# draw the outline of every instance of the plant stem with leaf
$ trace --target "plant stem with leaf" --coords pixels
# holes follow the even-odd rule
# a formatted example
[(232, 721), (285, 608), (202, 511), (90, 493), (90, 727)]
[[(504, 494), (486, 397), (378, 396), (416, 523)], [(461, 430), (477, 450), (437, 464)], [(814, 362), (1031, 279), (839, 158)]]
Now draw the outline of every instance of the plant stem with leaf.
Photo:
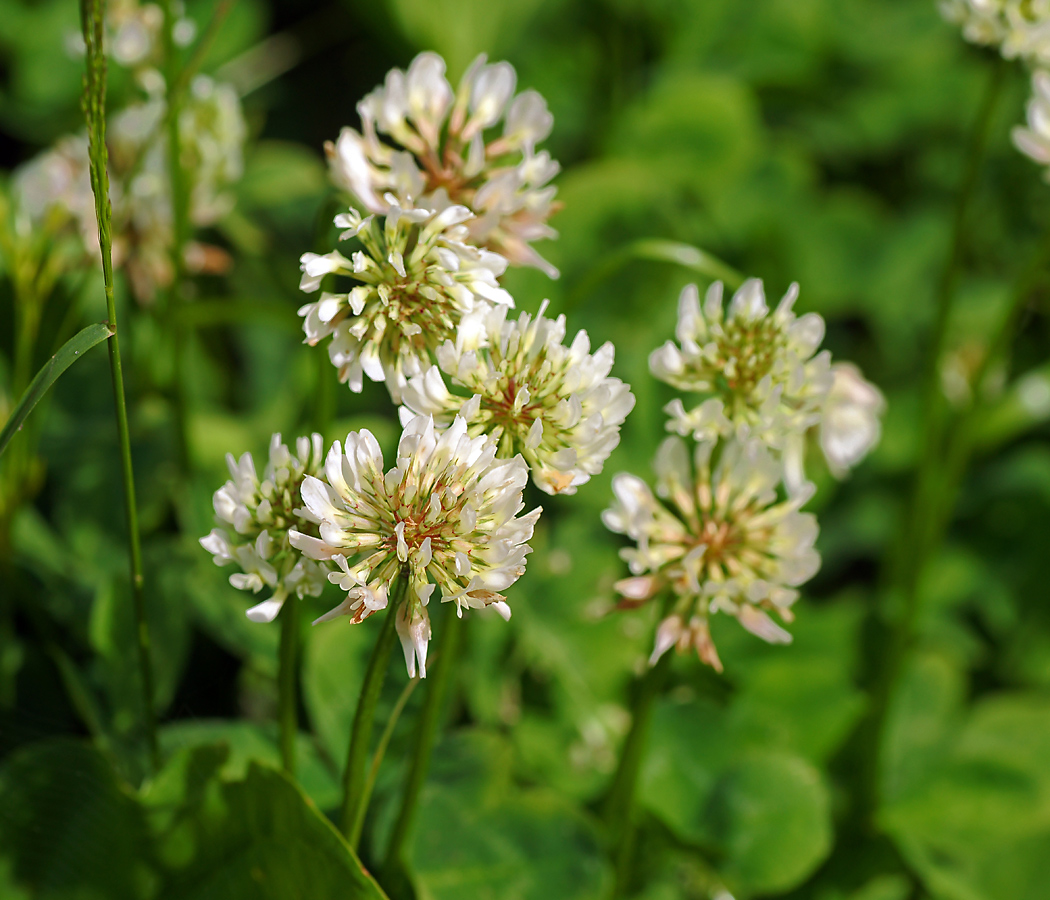
[(343, 798), (340, 821), (342, 830), (352, 848), (357, 849), (364, 820), (366, 765), (376, 709), (389, 664), (391, 652), (397, 640), (396, 617), (407, 592), (409, 580), (405, 573), (400, 573), (390, 591), (388, 603), (381, 628), (367, 666), (352, 726), (343, 783)]
[(421, 790), (425, 781), (450, 684), (458, 663), (462, 620), (451, 608), (445, 615), (414, 740), (413, 750), (400, 807), (388, 846), (383, 869), (389, 869), (401, 865), (404, 847), (413, 823)]
[(144, 582), (130, 439), (115, 305), (111, 239), (111, 210), (107, 167), (108, 156), (105, 138), (106, 64), (103, 42), (104, 0), (81, 0), (82, 29), (86, 48), (86, 67), (82, 105), (87, 123), (89, 142), (90, 174), (98, 225), (109, 325), (112, 333), (108, 341), (125, 500), (132, 594), (136, 624), (136, 640), (145, 715), (145, 724), (151, 762), (155, 771), (159, 766), (159, 761), (150, 641), (144, 597)]

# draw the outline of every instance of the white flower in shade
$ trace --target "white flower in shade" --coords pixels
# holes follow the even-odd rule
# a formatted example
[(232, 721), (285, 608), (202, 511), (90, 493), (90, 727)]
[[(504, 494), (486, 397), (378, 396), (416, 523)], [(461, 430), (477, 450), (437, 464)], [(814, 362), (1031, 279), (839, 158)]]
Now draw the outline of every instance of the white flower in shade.
[[(606, 459), (619, 442), (621, 425), (636, 402), (627, 384), (609, 375), (614, 359), (614, 346), (607, 342), (592, 354), (587, 333), (581, 330), (569, 346), (565, 346), (566, 326), (564, 314), (552, 319), (545, 316), (546, 300), (535, 317), (522, 312), (516, 321), (507, 321), (507, 307), (497, 307), (464, 319), (454, 341), (446, 341), (436, 352), (440, 364), (411, 379), (403, 393), (403, 418), (415, 413), (432, 414), (440, 427), (445, 427), (458, 415), (466, 419), (470, 435), (489, 434), (498, 442), (500, 456), (509, 457), (519, 452), (529, 464), (534, 482), (545, 492), (570, 494), (602, 469)], [(464, 389), (468, 396), (455, 396), (447, 388), (440, 372), (444, 371), (452, 384)]]
[(555, 187), (548, 184), (560, 168), (546, 151), (536, 152), (536, 145), (547, 137), (554, 121), (541, 94), (529, 89), (515, 96), (516, 72), (506, 61), (487, 66), (484, 54), (475, 60), (454, 92), (445, 75), (443, 58), (428, 51), (417, 56), (406, 71), (392, 68), (385, 81), (357, 105), (363, 129), (343, 128), (337, 141), (325, 145), (334, 182), (354, 195), (369, 212), (385, 214), (392, 203), (441, 209), (450, 204), (462, 204), (477, 215), (468, 224), (471, 242), (497, 251), (514, 264), (536, 266), (554, 278), (559, 273), (530, 246), (534, 240), (558, 236), (546, 223), (555, 210)]
[(473, 215), (463, 206), (449, 206), (440, 212), (418, 209), (403, 209), (394, 204), (381, 221), (374, 216), (362, 218), (354, 209), (335, 218), (335, 224), (343, 229), (340, 240), (356, 237), (363, 247), (348, 259), (337, 251), (322, 255), (306, 252), (301, 258), (301, 290), (314, 293), (326, 274), (347, 276), (360, 283), (346, 293), (322, 292), (319, 301), (300, 307), (307, 343), (313, 345), (331, 335), (330, 358), (352, 390), (361, 391), (364, 374), (374, 381), (384, 381), (396, 403), (407, 379), (428, 369), (433, 350), (445, 340), (455, 336), (460, 319), (480, 307), (488, 310), (491, 303), (513, 306), (513, 299), (496, 281), (506, 268), (506, 260), (493, 252), (469, 246), (465, 224)]
[(1005, 32), (1001, 44), (1001, 54), (1008, 59), (1020, 58), (1032, 65), (1050, 65), (1050, 0), (1004, 0), (1002, 15), (1005, 25)]
[(942, 15), (945, 19), (958, 25), (962, 28), (964, 38), (971, 43), (988, 46), (994, 46), (1000, 44), (1006, 35), (1006, 26), (1003, 12), (1004, 0), (941, 0), (939, 7)]
[(1050, 0), (944, 0), (939, 4), (943, 17), (961, 26), (965, 40), (975, 44), (997, 47), (1005, 59), (1021, 59), (1031, 65), (1037, 66), (1050, 64)]
[(874, 448), (881, 436), (881, 417), (885, 410), (885, 399), (877, 387), (863, 377), (859, 369), (851, 363), (843, 362), (832, 365), (833, 383), (824, 403), (819, 429), (820, 444), (831, 472), (837, 477), (842, 477)]
[(235, 564), (242, 570), (229, 578), (235, 588), (259, 593), (264, 587), (273, 590), (272, 597), (247, 610), (248, 618), (256, 622), (270, 622), (276, 617), (288, 596), (293, 593), (300, 597), (321, 595), (329, 565), (306, 558), (289, 543), (289, 532), (318, 535), (318, 522), (310, 512), (301, 508), (300, 490), (304, 477), (321, 472), (323, 448), (321, 435), (297, 438), (294, 457), (278, 433), (272, 436), (269, 451), (269, 459), (260, 481), (251, 454), (245, 453), (238, 461), (229, 453), (226, 460), (232, 478), (214, 494), (213, 504), (220, 526), (199, 541), (211, 555), (217, 565)]
[[(1035, 71), (1032, 77), (1032, 97), (1027, 106), (1027, 128), (1018, 125), (1011, 131), (1014, 143), (1020, 151), (1042, 166), (1050, 166), (1050, 73), (1043, 71)], [(1044, 173), (1045, 179), (1050, 180), (1050, 167)]]
[[(146, 101), (132, 104), (111, 117), (107, 125), (114, 266), (125, 269), (137, 300), (147, 302), (171, 283), (173, 272), (171, 259), (174, 230), (162, 81), (160, 94)], [(227, 190), (242, 174), (246, 129), (239, 100), (232, 88), (199, 75), (186, 94), (179, 118), (181, 154), (189, 196), (188, 215), (193, 226), (212, 226), (232, 207), (233, 197)], [(34, 228), (52, 227), (57, 216), (62, 216), (78, 230), (86, 256), (98, 262), (99, 247), (85, 136), (66, 137), (14, 173), (15, 195)], [(185, 250), (186, 268), (191, 273), (222, 274), (231, 262), (222, 249), (190, 241)]]
[(397, 451), (396, 466), (385, 472), (382, 452), (374, 436), (367, 429), (348, 434), (344, 447), (336, 442), (327, 455), (323, 479), (307, 476), (302, 485), (302, 499), (311, 515), (320, 521), (319, 537), (292, 531), (291, 543), (312, 559), (333, 560), (340, 569), (328, 577), (347, 592), (343, 602), (316, 622), (346, 614), (356, 624), (386, 606), (396, 577), (409, 579), (405, 602), (396, 612), (396, 623), (410, 677), (424, 676), (430, 625), (427, 607), (435, 588), (440, 588), (442, 601), (455, 602), (459, 616), (466, 609), (492, 606), (506, 619), (511, 613), (503, 593), (524, 571), (530, 541), (540, 508), (522, 516), (522, 491), (529, 475), (523, 459), (497, 460), (495, 442), (484, 436), (469, 438), (465, 421), (458, 417), (444, 433), (437, 433), (432, 417), (418, 416), (405, 426)]
[(785, 500), (779, 498), (780, 465), (759, 442), (702, 442), (697, 445), (692, 468), (684, 441), (672, 436), (659, 447), (655, 463), (659, 501), (639, 477), (621, 472), (612, 480), (616, 501), (603, 514), (603, 521), (611, 531), (628, 535), (638, 545), (620, 550), (633, 575), (615, 585), (628, 606), (638, 605), (664, 590), (674, 592), (674, 607), (659, 626), (650, 664), (675, 645), (681, 653), (693, 646), (703, 661), (720, 671), (722, 667), (708, 629), (709, 616), (719, 611), (734, 616), (745, 628), (770, 643), (787, 643), (792, 637), (767, 614), (773, 612), (789, 623), (798, 588), (819, 570), (820, 559), (814, 545), (818, 531), (816, 517), (798, 510), (812, 492), (812, 485)]
[(671, 417), (668, 429), (703, 440), (733, 434), (740, 438), (755, 437), (775, 448), (781, 448), (787, 435), (800, 434), (819, 422), (824, 399), (831, 385), (830, 356), (826, 350), (814, 355), (824, 336), (824, 322), (816, 312), (797, 317), (791, 310), (798, 295), (798, 286), (793, 284), (774, 311), (768, 310), (761, 281), (751, 278), (734, 295), (726, 311), (721, 282), (712, 284), (701, 307), (696, 285), (688, 285), (680, 295), (676, 334), (679, 344), (668, 342), (650, 355), (650, 368), (654, 376), (680, 389), (700, 394), (701, 402), (690, 411), (677, 399), (665, 408)]

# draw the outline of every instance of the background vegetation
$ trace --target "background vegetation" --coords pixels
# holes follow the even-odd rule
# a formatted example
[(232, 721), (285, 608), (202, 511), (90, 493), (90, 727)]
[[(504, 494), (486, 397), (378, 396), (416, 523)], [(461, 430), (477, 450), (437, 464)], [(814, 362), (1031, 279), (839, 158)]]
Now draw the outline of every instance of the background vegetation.
[[(767, 647), (730, 622), (713, 622), (725, 676), (680, 657), (656, 710), (639, 792), (641, 817), (633, 891), (647, 900), (736, 896), (836, 900), (1040, 900), (1050, 882), (1050, 612), (1045, 565), (1050, 522), (1050, 376), (1046, 279), (1028, 282), (1023, 326), (972, 437), (975, 453), (943, 538), (919, 574), (916, 617), (909, 627), (891, 574), (918, 549), (899, 540), (925, 427), (920, 392), (972, 131), (990, 82), (1003, 79), (969, 215), (944, 357), (948, 388), (972, 375), (1050, 219), (1050, 188), (1008, 141), (1029, 92), (1027, 74), (967, 45), (930, 0), (648, 0), (346, 0), (342, 3), (236, 0), (202, 68), (211, 73), (265, 40), (260, 85), (243, 98), (252, 134), (235, 208), (207, 236), (235, 257), (228, 276), (195, 278), (174, 324), (117, 282), (164, 768), (149, 778), (128, 579), (118, 449), (104, 352), (93, 350), (58, 382), (17, 440), (32, 458), (16, 482), (0, 476), (0, 898), (348, 897), (375, 891), (322, 814), (339, 806), (339, 772), (364, 663), (377, 628), (305, 624), (336, 602), (331, 595), (305, 602), (300, 698), (299, 789), (277, 770), (276, 659), (279, 628), (246, 621), (246, 602), (196, 542), (212, 525), (211, 493), (224, 481), (224, 453), (264, 452), (270, 435), (322, 431), (327, 442), (367, 426), (391, 449), (399, 430), (381, 384), (354, 395), (335, 383), (325, 354), (301, 345), (298, 255), (335, 246), (329, 220), (340, 201), (328, 183), (320, 146), (356, 120), (355, 101), (422, 48), (443, 53), (455, 80), (478, 51), (515, 64), (521, 85), (540, 90), (556, 118), (547, 146), (560, 161), (558, 240), (538, 248), (563, 271), (560, 281), (517, 268), (504, 281), (523, 310), (542, 301), (618, 351), (615, 374), (630, 382), (639, 402), (605, 471), (570, 498), (547, 498), (527, 573), (511, 591), (512, 621), (479, 615), (468, 622), (463, 657), (408, 854), (413, 883), (397, 890), (423, 898), (591, 898), (607, 894), (612, 876), (597, 811), (627, 729), (634, 680), (649, 652), (655, 609), (611, 613), (619, 540), (599, 523), (616, 470), (648, 474), (671, 392), (647, 375), (647, 353), (672, 335), (678, 289), (698, 276), (650, 238), (697, 246), (764, 280), (771, 298), (800, 281), (799, 309), (823, 314), (833, 355), (855, 360), (889, 399), (882, 445), (847, 481), (820, 486), (822, 572), (805, 588), (791, 647)], [(81, 61), (65, 51), (79, 12), (69, 0), (0, 0), (0, 163), (8, 170), (81, 125)], [(44, 311), (33, 370), (74, 330), (106, 316), (100, 275), (60, 277)], [(361, 851), (367, 868), (391, 828), (418, 691), (392, 733)], [(0, 269), (0, 384), (11, 384), (15, 272)], [(386, 683), (381, 724), (406, 684), (398, 666)], [(132, 88), (113, 70), (109, 106), (118, 109)], [(203, 27), (216, 4), (190, 0), (187, 14)]]

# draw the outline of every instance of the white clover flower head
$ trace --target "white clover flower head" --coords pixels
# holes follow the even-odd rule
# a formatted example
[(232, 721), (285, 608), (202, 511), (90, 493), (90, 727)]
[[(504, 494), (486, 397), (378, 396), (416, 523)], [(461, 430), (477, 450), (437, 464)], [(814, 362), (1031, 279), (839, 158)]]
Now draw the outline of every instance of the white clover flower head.
[[(555, 278), (559, 273), (530, 246), (533, 241), (558, 236), (546, 223), (558, 206), (553, 199), (557, 189), (548, 183), (560, 169), (547, 151), (536, 152), (536, 145), (547, 137), (554, 121), (541, 94), (529, 89), (515, 96), (516, 72), (508, 62), (486, 65), (486, 56), (477, 57), (454, 92), (445, 76), (445, 60), (431, 52), (419, 53), (406, 71), (391, 69), (384, 82), (357, 104), (363, 129), (343, 128), (337, 141), (325, 145), (334, 182), (354, 195), (368, 211), (383, 215), (393, 204), (441, 209), (453, 203), (465, 206), (476, 214), (468, 224), (471, 243), (497, 251), (515, 265), (535, 266)], [(502, 122), (501, 134), (493, 131)]]
[(727, 309), (723, 307), (722, 282), (715, 282), (708, 291), (701, 309), (697, 287), (689, 284), (680, 294), (676, 344), (670, 341), (650, 355), (650, 368), (654, 376), (680, 389), (701, 394), (701, 404), (689, 411), (679, 399), (665, 408), (671, 417), (668, 429), (701, 441), (721, 436), (756, 437), (773, 447), (780, 447), (787, 434), (800, 433), (819, 422), (822, 403), (831, 385), (830, 356), (826, 351), (816, 353), (824, 335), (824, 320), (814, 312), (798, 317), (791, 311), (799, 291), (794, 283), (774, 311), (768, 310), (761, 281), (751, 278), (734, 295)]
[(964, 38), (971, 43), (986, 46), (999, 45), (1006, 36), (1006, 29), (1003, 0), (942, 0), (938, 5), (943, 17), (948, 21), (958, 25), (962, 28)]
[[(534, 483), (548, 494), (571, 494), (600, 470), (620, 439), (620, 427), (636, 401), (628, 386), (610, 374), (615, 352), (612, 343), (605, 343), (592, 354), (587, 333), (581, 330), (569, 346), (565, 346), (566, 324), (564, 315), (548, 319), (545, 300), (536, 316), (523, 313), (514, 321), (507, 321), (507, 307), (497, 307), (463, 318), (454, 342), (448, 339), (437, 351), (438, 365), (409, 380), (402, 397), (404, 419), (414, 414), (432, 414), (439, 427), (447, 427), (457, 415), (466, 420), (470, 435), (490, 434), (497, 442), (501, 458), (521, 454), (529, 465)], [(445, 385), (441, 372), (468, 396), (454, 395)]]
[(1004, 22), (1004, 34), (1001, 41), (1001, 54), (1008, 59), (1021, 59), (1032, 65), (1050, 65), (1050, 0), (1002, 0), (1002, 18)]
[(271, 597), (247, 610), (248, 618), (256, 622), (270, 622), (276, 617), (288, 595), (320, 596), (329, 566), (305, 557), (289, 543), (289, 534), (294, 528), (296, 533), (318, 534), (316, 519), (300, 505), (300, 488), (304, 478), (321, 472), (323, 448), (321, 435), (297, 438), (294, 457), (278, 433), (271, 437), (268, 462), (260, 481), (250, 452), (237, 460), (229, 453), (226, 461), (232, 479), (214, 493), (213, 504), (219, 525), (199, 542), (214, 558), (215, 565), (235, 564), (242, 570), (229, 578), (235, 588), (257, 593), (265, 587), (273, 591)]
[(179, 121), (183, 168), (189, 175), (191, 195), (190, 202), (190, 217), (194, 224), (201, 227), (213, 224), (233, 208), (234, 199), (227, 189), (242, 177), (244, 169), (243, 149), (247, 136), (247, 129), (237, 92), (231, 85), (219, 83), (205, 76), (199, 75), (192, 80), (187, 97), (180, 110)]
[(318, 537), (292, 531), (291, 543), (313, 560), (334, 560), (340, 569), (328, 577), (348, 593), (342, 603), (316, 621), (321, 622), (346, 614), (354, 624), (386, 606), (396, 578), (409, 579), (405, 602), (396, 612), (396, 623), (410, 677), (424, 676), (430, 629), (427, 607), (435, 588), (440, 588), (442, 602), (455, 602), (459, 616), (466, 609), (492, 606), (506, 618), (511, 613), (503, 592), (523, 574), (531, 537), (541, 509), (522, 515), (522, 491), (529, 473), (522, 458), (496, 459), (496, 442), (485, 436), (469, 437), (465, 420), (457, 417), (446, 431), (438, 433), (431, 417), (419, 415), (406, 424), (398, 446), (396, 466), (385, 472), (383, 454), (374, 436), (367, 430), (349, 433), (343, 446), (336, 441), (325, 460), (324, 477), (305, 477), (301, 495), (308, 511), (320, 522)]
[(881, 418), (885, 410), (885, 398), (876, 386), (865, 379), (858, 368), (853, 363), (839, 362), (832, 365), (833, 383), (824, 403), (819, 429), (820, 444), (832, 475), (841, 478), (873, 449), (881, 437)]
[[(166, 107), (163, 93), (149, 100), (132, 104), (111, 117), (107, 125), (114, 266), (125, 268), (135, 297), (141, 302), (150, 302), (158, 290), (169, 286), (172, 279), (171, 248), (174, 237), (169, 168), (164, 130)], [(190, 195), (189, 218), (195, 226), (211, 226), (232, 207), (233, 199), (226, 189), (242, 175), (246, 129), (238, 97), (232, 88), (201, 76), (196, 78), (181, 107), (179, 127), (183, 166)], [(63, 137), (54, 147), (27, 163), (14, 174), (15, 194), (34, 227), (50, 225), (58, 215), (76, 226), (86, 256), (97, 262), (99, 249), (86, 136)], [(184, 252), (188, 272), (220, 274), (228, 269), (231, 260), (222, 249), (190, 241)]]
[(974, 44), (996, 47), (1005, 59), (1020, 59), (1033, 66), (1050, 66), (1050, 0), (941, 0), (939, 7), (944, 18), (960, 26), (965, 39)]
[[(1021, 152), (1043, 166), (1050, 167), (1050, 76), (1047, 71), (1039, 70), (1032, 74), (1032, 96), (1028, 103), (1026, 111), (1027, 127), (1017, 126), (1012, 130), (1012, 138), (1015, 145)], [(1044, 172), (1044, 179), (1050, 180), (1050, 168)]]
[(446, 339), (455, 337), (461, 318), (478, 309), (488, 309), (491, 304), (513, 306), (513, 298), (497, 284), (507, 261), (493, 252), (469, 246), (465, 224), (473, 215), (463, 206), (449, 206), (439, 212), (392, 205), (382, 220), (370, 215), (364, 219), (354, 209), (335, 218), (335, 224), (344, 229), (339, 240), (357, 238), (363, 247), (349, 259), (338, 251), (322, 255), (307, 252), (301, 257), (302, 291), (317, 292), (325, 275), (334, 274), (353, 278), (359, 284), (346, 293), (323, 292), (318, 301), (300, 307), (307, 343), (313, 345), (331, 335), (329, 354), (342, 382), (359, 393), (365, 375), (386, 385), (396, 403), (407, 380), (430, 366), (430, 354)]
[(709, 616), (719, 611), (733, 616), (748, 630), (770, 643), (787, 643), (792, 637), (768, 615), (774, 611), (785, 623), (793, 620), (792, 606), (799, 594), (796, 589), (819, 570), (820, 558), (814, 546), (818, 530), (816, 517), (798, 510), (812, 494), (812, 485), (783, 500), (777, 492), (781, 466), (765, 447), (756, 441), (700, 442), (692, 466), (684, 441), (670, 436), (659, 448), (655, 463), (658, 500), (643, 480), (623, 472), (613, 477), (614, 504), (602, 514), (605, 525), (614, 532), (628, 535), (637, 545), (620, 550), (633, 575), (616, 584), (626, 607), (639, 605), (667, 589), (676, 598), (671, 612), (659, 626), (651, 664), (674, 645), (681, 653), (693, 647), (704, 662), (722, 671), (708, 628)]

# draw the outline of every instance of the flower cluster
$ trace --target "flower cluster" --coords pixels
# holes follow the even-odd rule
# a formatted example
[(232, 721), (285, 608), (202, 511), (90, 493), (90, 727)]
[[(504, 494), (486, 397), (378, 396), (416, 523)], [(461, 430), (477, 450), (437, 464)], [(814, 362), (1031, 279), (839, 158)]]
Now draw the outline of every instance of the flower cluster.
[[(432, 414), (443, 428), (458, 415), (467, 422), (470, 435), (489, 434), (498, 442), (500, 456), (508, 457), (520, 452), (530, 466), (534, 482), (545, 492), (572, 494), (598, 472), (619, 441), (619, 429), (635, 402), (628, 385), (609, 375), (614, 359), (614, 346), (608, 342), (592, 354), (587, 333), (581, 330), (570, 345), (565, 347), (566, 323), (564, 315), (552, 319), (545, 316), (546, 301), (535, 318), (523, 312), (516, 321), (507, 321), (507, 307), (497, 307), (463, 319), (454, 342), (448, 339), (437, 351), (438, 364), (410, 380), (402, 396), (406, 413)], [(469, 398), (450, 393), (440, 372), (469, 393)]]
[(814, 545), (818, 530), (815, 516), (798, 511), (811, 490), (782, 501), (777, 494), (782, 467), (759, 442), (703, 440), (696, 445), (694, 466), (690, 465), (688, 450), (680, 438), (670, 437), (661, 445), (656, 458), (658, 500), (643, 481), (632, 474), (620, 473), (612, 481), (616, 500), (602, 518), (610, 530), (627, 535), (638, 544), (620, 551), (633, 575), (616, 584), (629, 605), (641, 603), (668, 588), (675, 597), (670, 613), (660, 623), (650, 663), (654, 662), (673, 645), (683, 652), (693, 647), (703, 661), (721, 672), (722, 666), (710, 636), (708, 618), (717, 611), (733, 615), (747, 630), (772, 643), (788, 643), (792, 637), (767, 614), (774, 611), (786, 623), (793, 619), (791, 607), (798, 597), (797, 587), (816, 574), (820, 561)]
[(217, 565), (237, 564), (241, 571), (230, 576), (230, 583), (236, 588), (257, 593), (266, 586), (273, 591), (272, 597), (247, 610), (248, 619), (258, 622), (270, 622), (276, 617), (290, 593), (300, 596), (320, 596), (328, 566), (303, 557), (289, 543), (289, 533), (318, 535), (318, 520), (307, 510), (301, 508), (300, 490), (304, 479), (321, 473), (323, 447), (321, 436), (315, 433), (310, 437), (297, 438), (294, 457), (277, 433), (271, 439), (268, 462), (260, 482), (251, 454), (246, 453), (238, 460), (228, 453), (227, 462), (231, 479), (213, 495), (215, 515), (222, 527), (214, 529), (199, 542), (213, 557)]
[[(129, 106), (111, 118), (107, 128), (113, 220), (113, 264), (125, 267), (135, 296), (144, 303), (172, 282), (171, 250), (174, 237), (170, 174), (164, 123), (167, 107), (161, 82), (161, 94)], [(239, 99), (232, 88), (200, 75), (192, 83), (181, 107), (178, 128), (189, 197), (188, 212), (190, 221), (199, 228), (213, 224), (233, 205), (227, 188), (242, 175), (246, 130)], [(53, 227), (56, 214), (77, 228), (87, 257), (97, 258), (99, 251), (86, 136), (65, 137), (52, 148), (29, 162), (16, 173), (14, 181), (20, 209), (34, 227)], [(192, 242), (186, 249), (187, 270), (197, 273), (222, 271), (228, 263), (223, 251)]]
[[(385, 214), (393, 204), (441, 209), (453, 203), (465, 206), (476, 214), (468, 225), (471, 243), (495, 250), (514, 264), (534, 266), (557, 278), (557, 271), (530, 246), (536, 239), (557, 237), (546, 221), (555, 210), (555, 188), (548, 183), (560, 169), (547, 151), (536, 152), (536, 145), (548, 136), (554, 121), (541, 94), (529, 89), (515, 96), (516, 72), (508, 62), (486, 65), (485, 55), (477, 57), (454, 92), (445, 76), (445, 62), (435, 53), (421, 53), (406, 70), (392, 69), (384, 82), (358, 104), (362, 130), (344, 127), (335, 143), (326, 144), (333, 179), (372, 213)], [(493, 133), (502, 121), (501, 133)]]
[(1021, 59), (1034, 66), (1050, 64), (1050, 2), (1046, 0), (942, 0), (940, 7), (943, 17), (961, 26), (965, 40), (980, 45), (997, 47), (1005, 59)]
[(620, 472), (612, 481), (616, 500), (602, 519), (612, 531), (628, 535), (637, 545), (620, 551), (633, 574), (615, 585), (624, 607), (636, 605), (670, 591), (671, 606), (658, 628), (651, 664), (671, 647), (694, 648), (703, 661), (721, 671), (721, 663), (710, 635), (709, 615), (728, 612), (752, 633), (772, 643), (786, 643), (792, 638), (768, 613), (790, 623), (798, 587), (814, 575), (821, 564), (814, 546), (818, 530), (815, 516), (799, 510), (816, 490), (805, 473), (804, 454), (808, 434), (816, 435), (831, 473), (841, 478), (878, 443), (885, 403), (881, 393), (850, 363), (833, 363), (827, 350), (818, 352), (826, 328), (818, 314), (794, 315), (798, 286), (793, 284), (774, 310), (769, 310), (761, 281), (747, 280), (725, 307), (721, 282), (711, 285), (702, 306), (696, 286), (690, 284), (680, 294), (676, 338), (650, 354), (652, 375), (699, 398), (690, 410), (679, 397), (667, 405), (668, 429), (695, 441), (694, 466), (682, 437), (667, 438), (656, 455), (657, 496), (636, 476)]
[(528, 544), (541, 509), (520, 516), (528, 468), (520, 457), (502, 461), (496, 457), (496, 442), (487, 436), (469, 437), (465, 420), (458, 417), (444, 433), (438, 433), (431, 417), (418, 416), (406, 424), (398, 447), (395, 467), (386, 472), (379, 443), (367, 429), (348, 434), (344, 446), (334, 443), (324, 464), (324, 478), (306, 476), (301, 495), (309, 514), (319, 522), (319, 538), (306, 531), (292, 531), (291, 543), (308, 557), (338, 565), (328, 578), (347, 593), (342, 603), (316, 621), (323, 621), (345, 614), (356, 624), (387, 605), (395, 578), (409, 579), (405, 601), (395, 610), (397, 631), (403, 645), (409, 676), (423, 675), (431, 630), (427, 606), (435, 588), (440, 588), (442, 602), (455, 602), (459, 616), (466, 609), (492, 606), (506, 619), (511, 613), (503, 592), (524, 573)]
[(829, 467), (839, 475), (858, 462), (878, 440), (883, 402), (877, 388), (862, 379), (856, 367), (832, 365), (828, 351), (817, 352), (825, 334), (824, 322), (816, 312), (796, 317), (792, 310), (799, 288), (793, 284), (774, 310), (768, 308), (761, 282), (753, 278), (742, 285), (725, 310), (721, 282), (712, 284), (701, 307), (696, 285), (689, 285), (680, 293), (676, 343), (668, 342), (649, 357), (652, 375), (682, 390), (698, 394), (700, 402), (688, 411), (681, 399), (675, 399), (665, 408), (670, 417), (669, 429), (700, 441), (727, 436), (758, 439), (784, 456), (790, 485), (797, 490), (804, 481), (802, 458), (805, 432), (818, 426)]
[(343, 229), (340, 240), (356, 237), (363, 247), (348, 259), (337, 250), (324, 255), (305, 253), (301, 258), (301, 290), (315, 293), (326, 274), (347, 276), (360, 283), (346, 293), (322, 292), (319, 301), (301, 307), (307, 344), (314, 344), (331, 335), (329, 354), (341, 381), (360, 392), (364, 374), (374, 381), (385, 382), (396, 403), (408, 378), (427, 370), (431, 352), (443, 341), (455, 336), (461, 318), (474, 310), (496, 304), (514, 305), (511, 297), (497, 282), (507, 263), (500, 255), (468, 245), (465, 223), (474, 217), (464, 206), (449, 206), (439, 212), (398, 206), (393, 203), (381, 223), (375, 216), (361, 217), (354, 209), (335, 218), (335, 224)]

